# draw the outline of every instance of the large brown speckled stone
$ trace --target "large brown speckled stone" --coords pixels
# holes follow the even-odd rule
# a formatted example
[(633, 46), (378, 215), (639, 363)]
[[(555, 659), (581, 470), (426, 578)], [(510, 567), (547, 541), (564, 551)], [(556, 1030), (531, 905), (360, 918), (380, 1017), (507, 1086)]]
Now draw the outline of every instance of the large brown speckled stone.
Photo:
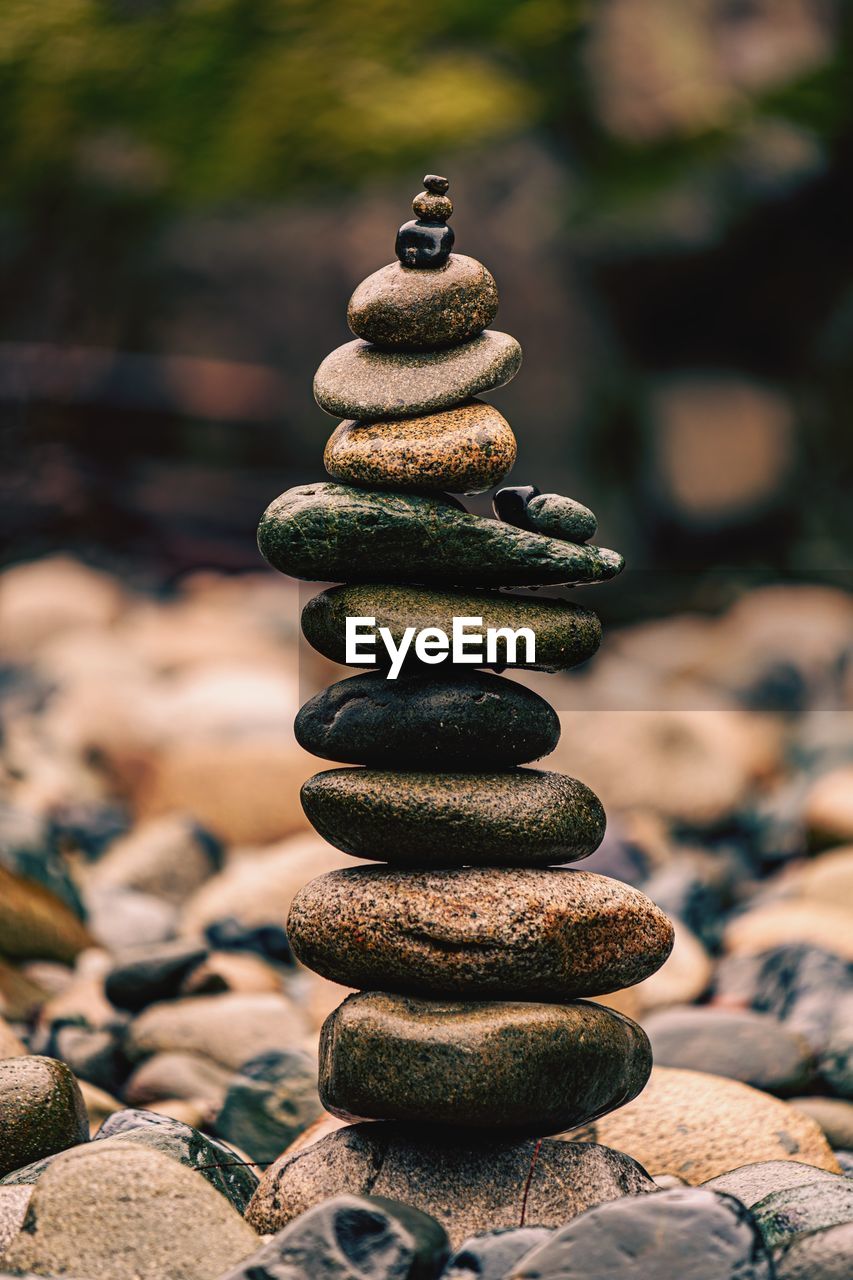
[(614, 991), (640, 981), (663, 964), (672, 946), (673, 929), (668, 919), (646, 896), (620, 881), (572, 869), (476, 868), (427, 871), (400, 871), (374, 866), (334, 872), (314, 879), (295, 895), (286, 927), (295, 953), (306, 966), (346, 986), (452, 998), (562, 1000)]
[(324, 454), (325, 469), (336, 480), (351, 484), (389, 488), (476, 493), (498, 484), (513, 466), (518, 448), (508, 421), (492, 406), (476, 399), (454, 408), (420, 417), (364, 423), (349, 420), (340, 424), (327, 443)]
[[(451, 634), (453, 617), (482, 617), (484, 628), (531, 628), (535, 634), (535, 661), (527, 663), (525, 644), (517, 646), (515, 667), (551, 671), (567, 670), (592, 657), (601, 642), (601, 624), (596, 614), (583, 607), (563, 600), (483, 592), (459, 592), (381, 584), (355, 584), (336, 587), (318, 594), (306, 604), (301, 619), (303, 634), (313, 647), (334, 662), (345, 663), (345, 620), (347, 616), (376, 617), (376, 627), (387, 627), (398, 646), (405, 629), (412, 626), (418, 631), (432, 626)], [(496, 670), (506, 667), (506, 643), (498, 642)], [(375, 650), (379, 669), (390, 663), (385, 649), (380, 643)], [(448, 663), (428, 669), (434, 674), (451, 670)]]
[(600, 582), (614, 577), (623, 567), (623, 558), (614, 551), (556, 540), (463, 511), (453, 499), (433, 495), (362, 489), (323, 481), (291, 488), (271, 503), (260, 520), (257, 545), (272, 567), (298, 578), (330, 582), (371, 581), (489, 587)]
[(444, 1137), (425, 1129), (378, 1122), (348, 1126), (293, 1154), (286, 1153), (266, 1171), (247, 1211), (247, 1220), (260, 1233), (275, 1232), (316, 1204), (342, 1193), (379, 1195), (403, 1201), (434, 1216), (445, 1227), (455, 1248), (470, 1236), (499, 1227), (524, 1225), (560, 1226), (592, 1206), (625, 1195), (654, 1192), (654, 1183), (636, 1162), (616, 1151), (554, 1140), (490, 1141), (481, 1136)]
[(465, 255), (451, 254), (443, 266), (430, 269), (411, 269), (396, 261), (374, 272), (357, 286), (348, 304), (347, 319), (353, 334), (377, 346), (392, 349), (430, 349), (461, 343), (475, 336), (493, 321), (498, 307), (498, 292), (493, 277), (481, 263)]
[(582, 1002), (559, 1005), (509, 1002), (448, 1003), (377, 992), (363, 992), (349, 997), (323, 1024), (320, 1052), (320, 1097), (328, 1111), (348, 1119), (383, 1119), (440, 1124), (542, 1136), (591, 1119), (634, 1098), (648, 1081), (652, 1054), (646, 1036), (638, 1025), (602, 1006)]
[(332, 844), (350, 854), (402, 866), (545, 866), (579, 860), (594, 852), (604, 835), (605, 815), (599, 799), (580, 781), (557, 773), (528, 769), (513, 769), (491, 773), (446, 773), (398, 772), (353, 768), (329, 770), (310, 777), (301, 790), (302, 806), (315, 829)]
[(333, 416), (369, 420), (413, 416), (450, 407), (478, 394), (505, 385), (514, 377), (521, 365), (521, 347), (509, 334), (487, 330), (468, 342), (440, 351), (386, 351), (358, 339), (335, 349), (321, 363), (314, 378), (314, 395), (319, 406)]

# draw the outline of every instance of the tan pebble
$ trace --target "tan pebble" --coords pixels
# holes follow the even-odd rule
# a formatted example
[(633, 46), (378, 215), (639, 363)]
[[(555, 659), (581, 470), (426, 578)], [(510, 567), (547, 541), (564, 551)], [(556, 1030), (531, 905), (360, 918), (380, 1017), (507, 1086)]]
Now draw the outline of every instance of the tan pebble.
[(786, 901), (757, 907), (731, 921), (725, 930), (723, 939), (725, 950), (731, 954), (744, 955), (756, 954), (778, 946), (802, 943), (821, 948), (853, 961), (853, 909), (821, 903)]
[(824, 774), (813, 784), (806, 799), (804, 815), (810, 841), (816, 848), (853, 841), (853, 765), (847, 765)]

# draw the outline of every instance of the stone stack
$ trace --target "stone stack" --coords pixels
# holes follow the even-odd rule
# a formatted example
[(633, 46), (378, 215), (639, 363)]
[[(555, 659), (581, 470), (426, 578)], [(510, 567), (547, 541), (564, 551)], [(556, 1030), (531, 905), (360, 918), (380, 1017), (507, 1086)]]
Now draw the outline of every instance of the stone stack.
[[(381, 863), (333, 872), (306, 884), (293, 903), (287, 930), (298, 959), (329, 979), (358, 989), (326, 1020), (321, 1041), (320, 1090), (326, 1108), (347, 1119), (388, 1120), (501, 1139), (552, 1134), (586, 1123), (636, 1097), (650, 1075), (651, 1053), (644, 1031), (616, 1011), (584, 1000), (637, 983), (661, 966), (672, 946), (672, 925), (649, 898), (619, 881), (563, 866), (591, 855), (604, 835), (602, 804), (581, 781), (523, 766), (554, 749), (559, 735), (558, 717), (542, 697), (497, 674), (425, 658), (393, 680), (376, 671), (342, 680), (305, 704), (296, 721), (297, 738), (309, 752), (349, 766), (318, 773), (302, 789), (303, 808), (320, 835), (354, 857)], [(324, 462), (333, 481), (299, 486), (273, 501), (260, 523), (259, 546), (273, 567), (299, 578), (344, 583), (314, 597), (303, 613), (303, 631), (315, 650), (343, 662), (345, 619), (371, 617), (399, 643), (408, 628), (439, 628), (450, 635), (453, 617), (482, 618), (484, 627), (532, 629), (536, 653), (515, 664), (549, 672), (568, 669), (592, 655), (601, 639), (598, 618), (583, 607), (557, 599), (499, 593), (496, 588), (595, 583), (614, 577), (623, 564), (617, 553), (586, 545), (596, 518), (577, 502), (530, 488), (503, 489), (495, 498), (496, 520), (471, 515), (451, 494), (481, 491), (499, 484), (516, 459), (516, 438), (502, 414), (478, 396), (510, 381), (522, 361), (518, 342), (490, 328), (499, 300), (491, 273), (473, 258), (453, 254), (447, 180), (429, 175), (397, 240), (397, 260), (361, 282), (350, 300), (347, 319), (357, 337), (325, 358), (314, 380), (319, 407), (344, 418), (327, 443)], [(504, 635), (489, 666), (500, 672), (509, 659)]]

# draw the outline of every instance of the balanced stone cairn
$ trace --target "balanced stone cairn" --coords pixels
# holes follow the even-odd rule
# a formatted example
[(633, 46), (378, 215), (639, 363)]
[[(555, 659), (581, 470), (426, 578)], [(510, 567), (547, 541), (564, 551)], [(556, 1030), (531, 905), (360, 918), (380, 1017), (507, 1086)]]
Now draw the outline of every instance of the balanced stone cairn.
[[(642, 892), (603, 876), (562, 866), (590, 856), (604, 836), (605, 816), (598, 798), (577, 779), (522, 766), (555, 749), (559, 718), (541, 696), (493, 672), (512, 664), (512, 632), (527, 627), (535, 637), (535, 652), (519, 640), (513, 665), (551, 672), (569, 669), (594, 654), (601, 638), (598, 618), (574, 603), (494, 590), (605, 581), (621, 571), (621, 556), (586, 544), (597, 524), (587, 507), (531, 487), (502, 489), (494, 500), (496, 520), (471, 514), (451, 494), (483, 491), (500, 483), (516, 459), (516, 438), (502, 414), (477, 396), (508, 383), (521, 365), (520, 345), (509, 335), (489, 329), (499, 302), (494, 278), (477, 260), (453, 253), (447, 179), (429, 174), (397, 239), (397, 258), (355, 288), (347, 318), (356, 337), (323, 360), (313, 384), (319, 407), (343, 419), (326, 443), (325, 466), (333, 481), (297, 486), (275, 499), (260, 521), (259, 546), (270, 565), (301, 579), (342, 583), (314, 597), (303, 611), (302, 630), (313, 647), (337, 663), (347, 660), (346, 618), (368, 619), (399, 645), (427, 630), (416, 659), (411, 644), (397, 679), (380, 670), (342, 680), (310, 700), (296, 718), (296, 737), (309, 752), (347, 766), (320, 772), (303, 786), (302, 803), (315, 829), (338, 849), (375, 864), (324, 874), (301, 889), (286, 927), (297, 958), (324, 977), (356, 989), (327, 1019), (321, 1035), (320, 1090), (325, 1108), (344, 1119), (391, 1120), (443, 1132), (505, 1139), (549, 1135), (584, 1124), (634, 1098), (652, 1069), (649, 1041), (640, 1026), (613, 1010), (585, 1000), (638, 983), (662, 965), (672, 947), (672, 924)], [(454, 617), (496, 629), (492, 659), (451, 663), (439, 633), (452, 634)], [(372, 666), (369, 655), (349, 665)]]

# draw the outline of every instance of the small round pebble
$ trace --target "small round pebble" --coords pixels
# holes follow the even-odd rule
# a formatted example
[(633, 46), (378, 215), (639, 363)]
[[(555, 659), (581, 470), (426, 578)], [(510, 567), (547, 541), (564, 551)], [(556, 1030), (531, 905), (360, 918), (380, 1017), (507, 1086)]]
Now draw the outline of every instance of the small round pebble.
[(534, 486), (514, 486), (499, 490), (493, 500), (493, 509), (498, 519), (523, 529), (581, 545), (594, 535), (597, 529), (597, 521), (593, 512), (575, 500), (558, 494), (543, 494)]
[(428, 191), (423, 191), (416, 196), (413, 201), (413, 211), (418, 219), (426, 221), (446, 222), (452, 216), (453, 208), (452, 200), (448, 196)]

